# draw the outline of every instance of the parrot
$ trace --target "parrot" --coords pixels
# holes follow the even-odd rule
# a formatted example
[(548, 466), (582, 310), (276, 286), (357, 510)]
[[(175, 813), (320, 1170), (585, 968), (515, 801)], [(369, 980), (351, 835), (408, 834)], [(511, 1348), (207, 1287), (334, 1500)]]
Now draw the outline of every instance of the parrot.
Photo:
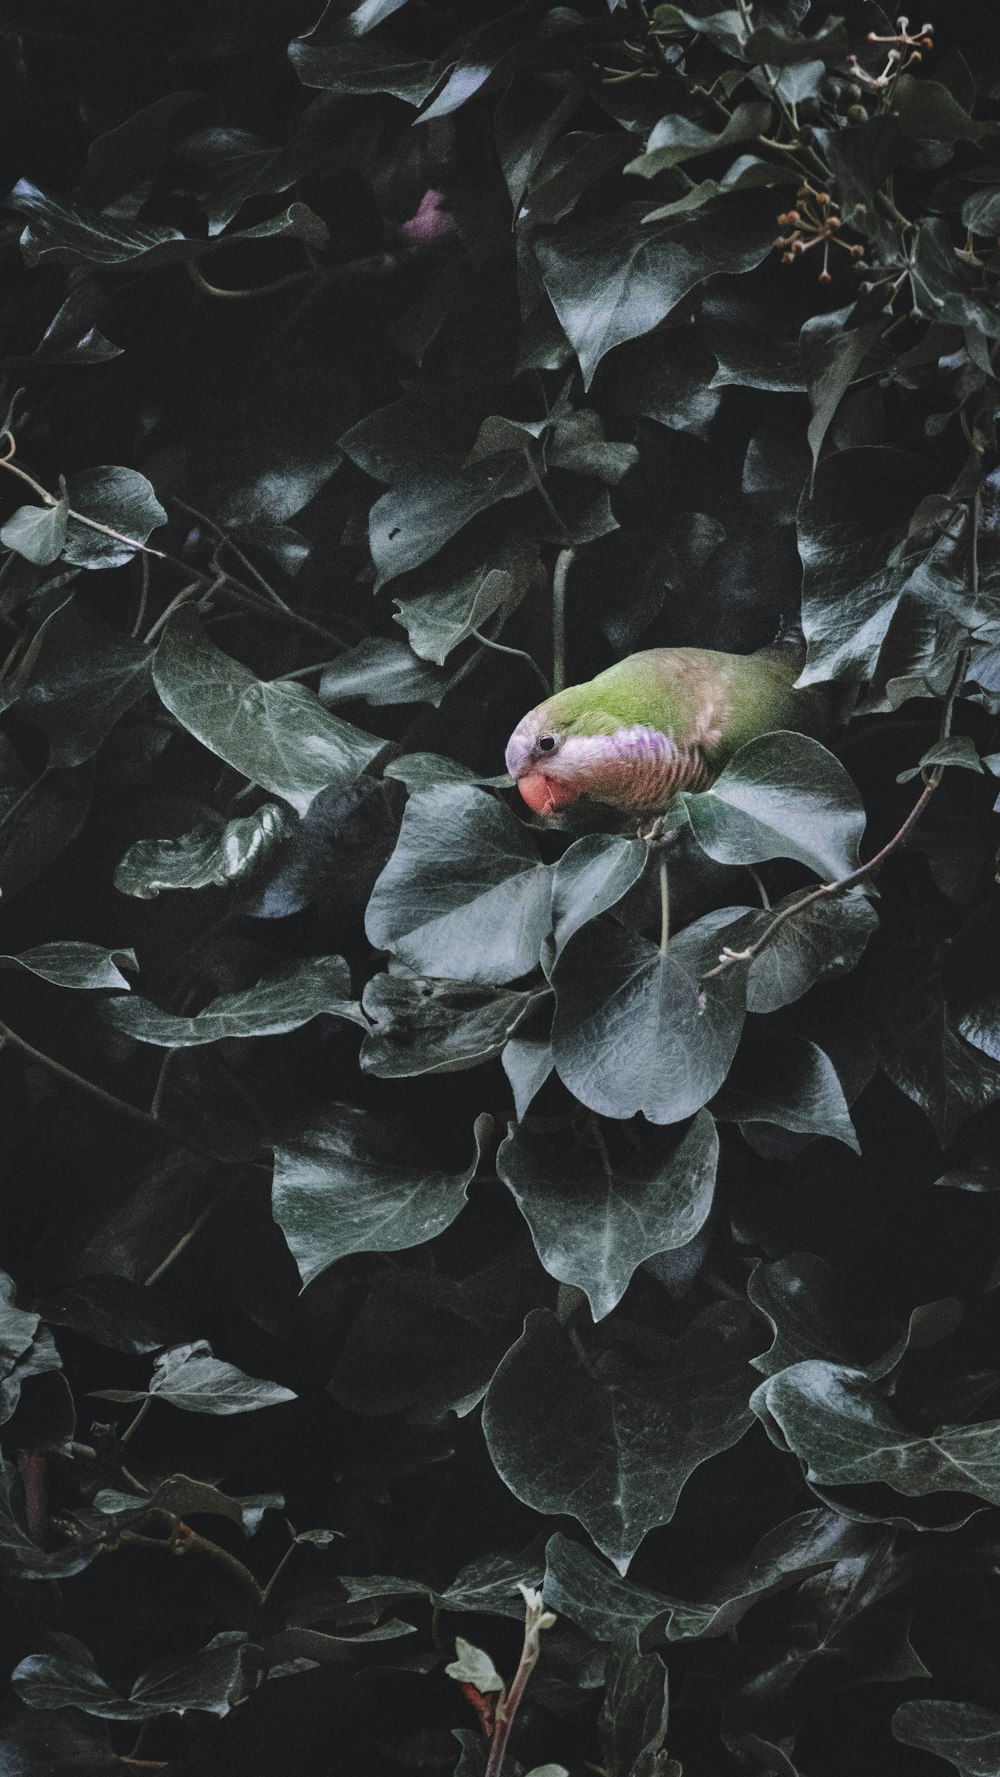
[(641, 815), (662, 811), (676, 792), (707, 790), (731, 757), (747, 742), (770, 731), (788, 729), (818, 735), (826, 726), (824, 699), (818, 688), (797, 690), (794, 683), (804, 665), (805, 645), (800, 631), (781, 632), (773, 643), (748, 656), (696, 648), (655, 648), (632, 654), (589, 680), (553, 694), (522, 717), (506, 746), (506, 766), (528, 808), (549, 817), (585, 798)]

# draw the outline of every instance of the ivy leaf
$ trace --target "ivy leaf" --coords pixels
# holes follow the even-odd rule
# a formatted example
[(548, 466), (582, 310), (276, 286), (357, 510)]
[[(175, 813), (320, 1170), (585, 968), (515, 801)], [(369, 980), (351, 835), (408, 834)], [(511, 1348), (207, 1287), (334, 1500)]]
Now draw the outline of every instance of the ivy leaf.
[(184, 1411), (217, 1416), (230, 1416), (287, 1402), (296, 1398), (293, 1391), (275, 1382), (249, 1376), (235, 1366), (215, 1358), (207, 1341), (200, 1340), (171, 1348), (155, 1358), (153, 1374), (147, 1390), (92, 1390), (99, 1398), (122, 1402), (159, 1398)]
[(803, 324), (799, 340), (799, 348), (805, 366), (812, 417), (807, 432), (814, 472), (825, 437), (847, 390), (862, 373), (872, 347), (885, 329), (885, 317), (852, 328), (847, 324), (852, 312), (850, 306), (830, 313), (813, 316)]
[[(758, 1015), (775, 1011), (799, 999), (814, 984), (835, 978), (856, 966), (878, 925), (878, 915), (869, 895), (861, 888), (839, 896), (819, 898), (789, 917), (753, 960), (747, 970), (747, 1010)], [(761, 911), (748, 926), (747, 942), (753, 942), (770, 924), (774, 914)], [(777, 903), (774, 912), (783, 912), (788, 905), (803, 898), (797, 893)]]
[(127, 1698), (118, 1694), (99, 1676), (89, 1654), (81, 1647), (77, 1660), (58, 1655), (31, 1655), (19, 1663), (10, 1679), (17, 1693), (28, 1706), (41, 1710), (74, 1707), (109, 1720), (142, 1721), (173, 1711), (200, 1710), (221, 1717), (249, 1695), (255, 1683), (254, 1667), (260, 1652), (241, 1631), (225, 1631), (188, 1659), (166, 1658), (140, 1674)]
[(597, 1727), (608, 1777), (681, 1777), (681, 1765), (666, 1753), (669, 1685), (667, 1669), (655, 1653), (641, 1653), (634, 1647), (620, 1646), (613, 1651), (608, 1665), (605, 1695)]
[(734, 145), (765, 133), (771, 116), (771, 107), (768, 103), (750, 102), (737, 105), (723, 129), (717, 134), (677, 114), (667, 115), (656, 124), (648, 137), (644, 153), (627, 164), (623, 171), (642, 175), (647, 178), (696, 156)]
[(936, 743), (924, 753), (918, 765), (898, 774), (896, 778), (897, 783), (906, 783), (921, 775), (924, 770), (934, 766), (955, 766), (981, 773), (983, 772), (983, 762), (972, 739), (964, 735), (957, 735)]
[(438, 708), (447, 695), (478, 663), (483, 650), (475, 648), (449, 669), (438, 667), (418, 657), (403, 639), (369, 636), (325, 667), (317, 693), (326, 707), (360, 698), (375, 706), (425, 701)]
[(984, 903), (965, 922), (950, 944), (946, 961), (945, 990), (950, 1014), (961, 1037), (994, 1062), (1000, 1062), (1000, 970), (994, 939), (997, 902), (995, 898)]
[(95, 754), (120, 718), (149, 691), (151, 650), (73, 607), (63, 608), (45, 627), (37, 666), (18, 700), (18, 712), (49, 737), (49, 767), (80, 765)]
[(997, 124), (974, 121), (944, 84), (924, 78), (917, 79), (906, 73), (901, 73), (892, 85), (890, 105), (892, 115), (905, 135), (947, 142), (967, 140), (977, 141), (998, 133)]
[(194, 617), (182, 611), (169, 623), (157, 649), (153, 668), (155, 685), (166, 707), (194, 737), (250, 780), (284, 799), (303, 815), (321, 789), (351, 784), (386, 751), (386, 743), (327, 712), (313, 693), (297, 683), (260, 681), (250, 670), (214, 647)]
[(748, 1359), (759, 1339), (742, 1311), (727, 1303), (701, 1313), (658, 1365), (620, 1374), (609, 1357), (586, 1361), (553, 1314), (541, 1308), (528, 1316), (523, 1335), (501, 1363), (491, 1383), (484, 1407), (483, 1426), (492, 1461), (514, 1495), (537, 1511), (570, 1514), (580, 1520), (597, 1545), (623, 1573), (647, 1531), (672, 1519), (684, 1483), (700, 1463), (738, 1441), (748, 1424)]
[(956, 1768), (960, 1777), (994, 1777), (1000, 1766), (1000, 1714), (976, 1704), (935, 1699), (912, 1699), (899, 1705), (892, 1718), (892, 1733), (898, 1741), (945, 1760)]
[(333, 1106), (321, 1124), (276, 1143), (272, 1211), (295, 1260), (304, 1287), (339, 1258), (353, 1252), (396, 1251), (428, 1242), (452, 1223), (461, 1210), (478, 1166), (480, 1147), (488, 1131), (489, 1119), (478, 1119), (474, 1127), (475, 1151), (469, 1164), (454, 1172), (421, 1163), (413, 1154), (412, 1140), (401, 1130), (373, 1121), (369, 1114), (349, 1105)]
[(552, 924), (555, 961), (577, 931), (617, 904), (642, 875), (647, 863), (647, 848), (640, 840), (626, 840), (607, 834), (590, 834), (574, 842), (565, 852), (554, 869), (552, 877)]
[(100, 946), (69, 940), (44, 944), (12, 956), (0, 956), (0, 968), (12, 967), (22, 969), (60, 987), (78, 990), (130, 989), (130, 983), (121, 972), (122, 968), (138, 971), (138, 963), (134, 950), (107, 951)]
[(557, 1531), (546, 1543), (544, 1593), (546, 1605), (560, 1617), (566, 1616), (599, 1641), (610, 1644), (629, 1641), (638, 1646), (639, 1635), (663, 1618), (670, 1602), (655, 1591), (622, 1577), (588, 1548)]
[(233, 1498), (211, 1484), (178, 1474), (161, 1481), (149, 1495), (142, 1497), (109, 1488), (100, 1489), (93, 1498), (96, 1510), (120, 1524), (137, 1522), (152, 1512), (167, 1512), (177, 1520), (201, 1513), (222, 1517), (240, 1528), (250, 1537), (258, 1531), (267, 1509), (281, 1510), (284, 1504), (283, 1495), (271, 1493)]
[(346, 36), (336, 43), (312, 44), (309, 39), (292, 41), (287, 52), (299, 79), (304, 86), (321, 88), (338, 95), (388, 93), (414, 106), (421, 105), (438, 83), (439, 74), (433, 63), (390, 45), (381, 35), (378, 40)]
[(768, 1122), (795, 1133), (831, 1137), (860, 1153), (860, 1147), (839, 1077), (829, 1057), (817, 1045), (796, 1034), (779, 1030), (763, 1039), (759, 1029), (751, 1033), (749, 1029), (725, 1083), (711, 1104), (715, 1117), (742, 1123)]
[(100, 466), (69, 476), (66, 483), (70, 509), (122, 534), (129, 542), (82, 524), (70, 515), (61, 557), (68, 562), (87, 568), (109, 568), (123, 565), (132, 560), (136, 552), (134, 544), (144, 544), (152, 531), (167, 522), (167, 514), (157, 499), (151, 483), (137, 471), (119, 466)]
[(546, 579), (536, 543), (516, 536), (502, 539), (486, 560), (471, 570), (462, 569), (443, 576), (436, 572), (433, 591), (396, 598), (395, 621), (406, 630), (411, 648), (424, 659), (442, 666), (451, 652), (472, 634), (473, 629), (481, 628), (499, 611), (505, 620), (528, 594), (540, 591)]
[(0, 543), (37, 565), (48, 565), (58, 559), (66, 542), (69, 501), (65, 480), (60, 477), (60, 495), (53, 505), (25, 505), (17, 509), (0, 529)]
[(614, 347), (652, 331), (693, 289), (717, 273), (748, 271), (763, 261), (772, 248), (774, 218), (727, 210), (724, 217), (711, 213), (686, 220), (643, 226), (643, 206), (622, 206), (612, 214), (571, 223), (556, 233), (539, 233), (533, 244), (552, 305), (580, 361), (585, 387), (589, 388), (600, 360)]
[(784, 1369), (761, 1384), (754, 1396), (754, 1410), (774, 1421), (786, 1446), (802, 1460), (808, 1481), (827, 1486), (885, 1485), (904, 1495), (962, 1492), (996, 1505), (1000, 1500), (1000, 1422), (993, 1420), (967, 1425), (947, 1425), (922, 1436), (898, 1418), (864, 1372), (829, 1362), (809, 1360)]
[(838, 880), (859, 865), (859, 844), (866, 820), (860, 797), (844, 766), (818, 742), (802, 734), (783, 732), (760, 736), (740, 749), (707, 793), (683, 796), (693, 834), (703, 850), (720, 864), (752, 864), (776, 857), (794, 858), (827, 880)]
[(568, 1088), (587, 1107), (606, 1117), (625, 1118), (641, 1112), (654, 1124), (681, 1122), (699, 1110), (721, 1086), (736, 1050), (744, 1018), (745, 994), (736, 967), (702, 983), (702, 976), (715, 965), (729, 929), (742, 917), (743, 909), (726, 908), (706, 916), (670, 939), (666, 955), (646, 938), (605, 918), (586, 925), (567, 945), (552, 975), (557, 999), (552, 1039), (555, 1068)]
[(505, 1684), (487, 1653), (458, 1636), (455, 1644), (456, 1658), (444, 1667), (446, 1674), (461, 1683), (472, 1685), (480, 1694), (501, 1693), (505, 1690)]
[(221, 886), (253, 874), (283, 841), (289, 830), (288, 812), (279, 804), (265, 803), (251, 815), (238, 817), (226, 823), (203, 823), (176, 838), (138, 840), (118, 863), (114, 878), (115, 887), (122, 893), (141, 899), (153, 899), (165, 891)]
[[(1000, 1099), (1000, 1066), (963, 1038), (946, 1002), (942, 972), (944, 958), (940, 948), (917, 933), (883, 929), (872, 949), (868, 978), (867, 1021), (878, 1061), (891, 1080), (927, 1114), (942, 1144), (946, 1144), (969, 1118)], [(969, 1028), (981, 1029), (969, 1022), (970, 1012), (962, 1007)]]
[(697, 1234), (711, 1210), (718, 1156), (718, 1139), (711, 1116), (700, 1111), (688, 1129), (667, 1139), (659, 1135), (645, 1144), (642, 1154), (613, 1165), (600, 1128), (580, 1132), (571, 1148), (563, 1138), (554, 1145), (512, 1125), (496, 1156), (497, 1173), (511, 1191), (529, 1225), (539, 1257), (549, 1274), (586, 1292), (595, 1322), (610, 1313), (625, 1293), (634, 1270), (647, 1258), (685, 1245)]
[(498, 1054), (543, 998), (537, 993), (415, 976), (401, 970), (375, 976), (365, 988), (361, 1005), (373, 1028), (366, 1035), (360, 1058), (362, 1070), (386, 1079), (450, 1072), (480, 1065)]
[(525, 974), (537, 965), (541, 944), (549, 929), (551, 873), (539, 860), (530, 834), (496, 799), (475, 788), (440, 786), (416, 793), (409, 799), (395, 851), (374, 887), (365, 920), (369, 942), (396, 955), (413, 970), (427, 975), (499, 984)]
[[(910, 554), (902, 546), (912, 517), (920, 502), (935, 490), (936, 478), (927, 459), (891, 448), (850, 448), (825, 457), (817, 466), (812, 490), (804, 495), (798, 518), (799, 549), (803, 566), (802, 619), (810, 653), (800, 686), (836, 678), (855, 682), (873, 677), (873, 667), (910, 577), (929, 545), (916, 540)], [(871, 501), (870, 488), (878, 483), (879, 501)]]
[(108, 1021), (137, 1041), (167, 1048), (188, 1048), (227, 1039), (272, 1036), (296, 1029), (321, 1013), (363, 1023), (351, 991), (349, 970), (341, 957), (303, 958), (246, 990), (220, 995), (199, 1013), (188, 1017), (167, 1012), (135, 994), (127, 1001), (111, 1002), (103, 1011)]

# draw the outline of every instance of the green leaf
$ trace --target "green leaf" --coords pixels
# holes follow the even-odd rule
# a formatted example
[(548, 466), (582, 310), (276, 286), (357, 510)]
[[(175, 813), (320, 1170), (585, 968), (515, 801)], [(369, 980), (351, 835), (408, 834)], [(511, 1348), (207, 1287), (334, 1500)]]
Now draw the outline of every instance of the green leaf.
[(666, 1138), (659, 1134), (644, 1143), (642, 1154), (631, 1154), (621, 1163), (613, 1163), (600, 1128), (582, 1129), (571, 1147), (563, 1135), (553, 1143), (511, 1125), (496, 1157), (497, 1172), (511, 1191), (529, 1225), (539, 1257), (549, 1274), (586, 1292), (595, 1322), (610, 1313), (623, 1296), (635, 1269), (649, 1257), (686, 1245), (699, 1231), (711, 1210), (718, 1157), (718, 1139), (711, 1116), (701, 1111), (687, 1130)]
[[(847, 449), (827, 456), (818, 464), (812, 492), (804, 496), (798, 517), (799, 548), (803, 566), (802, 619), (810, 654), (799, 684), (818, 683), (833, 678), (857, 681), (873, 678), (878, 655), (906, 590), (921, 591), (920, 569), (932, 555), (941, 531), (917, 532), (904, 544), (910, 522), (921, 501), (935, 490), (937, 479), (927, 458), (884, 447)], [(869, 497), (873, 485), (879, 488), (878, 502)], [(928, 592), (940, 599), (941, 588), (933, 586)]]
[(712, 1101), (712, 1112), (717, 1118), (745, 1123), (766, 1122), (800, 1134), (831, 1137), (860, 1153), (860, 1147), (839, 1077), (829, 1057), (813, 1042), (784, 1030), (763, 1036), (759, 1027), (751, 1032), (749, 1027), (725, 1084)]
[(250, 1376), (235, 1366), (215, 1358), (207, 1341), (200, 1340), (175, 1346), (157, 1356), (148, 1390), (92, 1390), (99, 1398), (122, 1402), (159, 1398), (184, 1411), (217, 1416), (231, 1416), (287, 1402), (297, 1398), (293, 1391), (275, 1382)]
[(455, 1643), (456, 1658), (444, 1667), (446, 1674), (461, 1683), (471, 1685), (482, 1694), (501, 1693), (505, 1690), (505, 1684), (487, 1653), (458, 1636)]
[(292, 41), (287, 52), (300, 81), (307, 87), (318, 87), (338, 95), (388, 93), (415, 106), (422, 104), (438, 83), (439, 74), (433, 63), (390, 45), (381, 35), (377, 40), (345, 36), (338, 42), (325, 45), (312, 45), (308, 39)]
[(528, 594), (540, 592), (546, 581), (536, 542), (516, 536), (501, 540), (486, 560), (471, 570), (463, 569), (443, 576), (436, 572), (433, 589), (425, 593), (396, 598), (395, 621), (406, 630), (412, 650), (424, 659), (442, 666), (451, 652), (477, 628), (481, 628), (500, 611), (504, 621)]
[(921, 775), (924, 770), (934, 766), (954, 766), (981, 773), (983, 772), (983, 762), (972, 739), (964, 735), (957, 735), (937, 742), (925, 752), (917, 766), (896, 775), (896, 782), (906, 783)]
[(799, 337), (799, 348), (805, 367), (812, 417), (807, 432), (814, 472), (825, 437), (848, 388), (862, 375), (871, 350), (888, 324), (883, 316), (854, 328), (847, 325), (853, 309), (849, 306), (836, 311), (810, 317), (804, 324)]
[(561, 1617), (566, 1616), (599, 1641), (610, 1644), (631, 1641), (635, 1646), (644, 1631), (663, 1617), (669, 1608), (669, 1600), (648, 1588), (623, 1578), (588, 1548), (557, 1531), (546, 1543), (544, 1593), (546, 1605)]
[(608, 1777), (681, 1777), (681, 1765), (666, 1754), (669, 1685), (667, 1669), (655, 1653), (640, 1653), (635, 1647), (616, 1647), (608, 1663), (605, 1694), (597, 1727)]
[(500, 1058), (513, 1093), (516, 1117), (520, 1120), (525, 1116), (531, 1103), (552, 1072), (554, 1064), (549, 1036), (529, 1032), (516, 1034), (505, 1044)]
[(576, 932), (618, 903), (643, 875), (647, 861), (647, 848), (641, 841), (624, 839), (605, 834), (590, 834), (574, 842), (561, 857), (552, 874), (552, 924), (555, 961)]
[(838, 880), (860, 864), (858, 846), (866, 824), (863, 806), (853, 781), (839, 761), (818, 742), (802, 734), (783, 732), (758, 737), (739, 750), (707, 793), (683, 796), (691, 828), (702, 850), (721, 864), (753, 864), (776, 857), (795, 858), (826, 880)]
[(907, 73), (901, 73), (891, 86), (890, 112), (904, 135), (946, 142), (963, 141), (977, 141), (998, 134), (997, 124), (974, 121), (944, 84), (924, 78), (916, 78)]
[(100, 1489), (95, 1495), (93, 1503), (98, 1512), (115, 1519), (117, 1524), (138, 1522), (150, 1513), (167, 1512), (176, 1520), (203, 1513), (224, 1518), (241, 1528), (246, 1535), (253, 1536), (261, 1525), (265, 1510), (281, 1510), (284, 1503), (283, 1496), (275, 1493), (238, 1497), (228, 1495), (209, 1483), (178, 1474), (161, 1481), (150, 1494), (141, 1497), (109, 1488)]
[(30, 1655), (19, 1664), (10, 1678), (22, 1701), (36, 1710), (74, 1707), (108, 1720), (146, 1721), (171, 1711), (200, 1710), (222, 1717), (248, 1696), (256, 1683), (254, 1669), (260, 1652), (241, 1631), (225, 1631), (189, 1658), (167, 1657), (141, 1673), (126, 1698), (117, 1693), (99, 1676), (87, 1651), (80, 1646), (80, 1657), (75, 1659), (57, 1655)]
[(246, 990), (220, 995), (196, 1015), (182, 1016), (164, 1011), (135, 994), (128, 1000), (108, 1003), (103, 1014), (114, 1027), (140, 1042), (168, 1048), (187, 1048), (234, 1038), (244, 1039), (277, 1035), (296, 1029), (322, 1013), (363, 1024), (357, 1004), (352, 998), (349, 971), (341, 957), (303, 958)]
[(176, 838), (139, 840), (131, 846), (118, 865), (114, 877), (115, 887), (122, 893), (141, 899), (152, 899), (167, 890), (193, 890), (213, 885), (221, 886), (253, 874), (284, 841), (290, 829), (287, 811), (279, 804), (265, 803), (251, 815), (238, 817), (226, 823), (203, 823)]
[(607, 1357), (589, 1361), (549, 1310), (538, 1309), (529, 1316), (522, 1336), (497, 1369), (484, 1404), (483, 1427), (493, 1464), (511, 1491), (536, 1511), (569, 1514), (580, 1520), (599, 1548), (623, 1571), (648, 1530), (671, 1520), (683, 1485), (698, 1464), (738, 1441), (748, 1426), (748, 1358), (759, 1341), (744, 1312), (727, 1303), (702, 1312), (657, 1364), (621, 1374)]
[(824, 1486), (883, 1485), (908, 1496), (961, 1492), (994, 1504), (1000, 1503), (1000, 1421), (993, 1420), (967, 1425), (946, 1425), (923, 1435), (901, 1421), (864, 1372), (821, 1360), (810, 1360), (788, 1367), (764, 1382), (754, 1394), (754, 1410), (776, 1423), (786, 1446), (801, 1460), (808, 1480)]
[(366, 915), (366, 930), (370, 943), (397, 956), (414, 971), (433, 976), (501, 984), (527, 973), (537, 965), (541, 944), (549, 929), (551, 872), (539, 860), (530, 833), (494, 798), (475, 788), (445, 785), (414, 793), (408, 802), (395, 851), (375, 884)]
[(556, 1069), (566, 1086), (586, 1106), (604, 1116), (624, 1119), (640, 1111), (654, 1124), (681, 1122), (699, 1110), (721, 1086), (736, 1050), (744, 1018), (745, 994), (737, 967), (699, 985), (744, 910), (727, 908), (706, 916), (670, 939), (666, 955), (647, 939), (607, 918), (587, 924), (566, 946), (552, 975), (557, 998), (552, 1040)]
[(138, 971), (138, 962), (134, 951), (120, 949), (109, 951), (97, 945), (69, 940), (44, 944), (16, 955), (0, 956), (0, 968), (13, 967), (23, 969), (57, 986), (80, 990), (130, 989), (130, 983), (121, 972), (122, 968)]
[(969, 1118), (1000, 1100), (1000, 1066), (960, 1035), (962, 1020), (966, 1027), (986, 1030), (987, 1026), (972, 1023), (972, 1006), (963, 1002), (957, 1018), (947, 1006), (942, 968), (946, 959), (941, 948), (919, 932), (883, 928), (870, 953), (866, 1011), (869, 1031), (880, 1065), (894, 1083), (927, 1114), (941, 1143), (946, 1145)]
[(438, 707), (451, 690), (468, 674), (481, 658), (482, 649), (474, 649), (450, 669), (438, 667), (418, 657), (403, 639), (369, 635), (324, 668), (318, 691), (321, 702), (327, 707), (360, 698), (374, 706), (424, 701)]
[(666, 115), (656, 124), (648, 137), (644, 153), (628, 163), (623, 171), (648, 178), (697, 156), (736, 144), (766, 133), (772, 110), (768, 103), (751, 102), (738, 105), (721, 131), (716, 133), (678, 114)]
[(119, 466), (99, 466), (70, 476), (67, 481), (69, 505), (72, 510), (119, 533), (130, 541), (123, 541), (69, 517), (61, 558), (86, 568), (109, 568), (124, 565), (133, 559), (137, 545), (144, 544), (152, 531), (167, 522), (167, 513), (157, 500), (151, 483), (137, 471)]
[(372, 1024), (363, 1044), (360, 1059), (362, 1070), (386, 1079), (452, 1072), (476, 1066), (498, 1055), (524, 1020), (528, 1018), (543, 997), (535, 992), (513, 990), (411, 975), (408, 971), (395, 971), (375, 976), (365, 988), (361, 1007)]
[(479, 1161), (480, 1148), (489, 1123), (478, 1119), (474, 1129), (475, 1151), (469, 1164), (457, 1171), (448, 1171), (423, 1163), (414, 1155), (412, 1140), (405, 1132), (374, 1121), (369, 1114), (349, 1105), (332, 1106), (321, 1124), (276, 1143), (272, 1211), (294, 1257), (304, 1287), (339, 1258), (354, 1252), (398, 1251), (431, 1240), (453, 1222), (462, 1209)]
[(644, 207), (630, 204), (604, 216), (571, 223), (558, 232), (538, 234), (533, 245), (552, 304), (579, 360), (587, 388), (603, 356), (615, 347), (651, 331), (693, 290), (714, 274), (747, 271), (760, 263), (772, 249), (774, 218), (726, 210), (724, 217), (712, 214), (672, 223), (644, 225)]
[(1000, 962), (995, 941), (998, 901), (993, 897), (976, 909), (965, 922), (950, 944), (945, 963), (944, 986), (950, 1017), (962, 1038), (995, 1063), (1000, 1061)]
[(20, 1308), (15, 1301), (16, 1287), (13, 1280), (4, 1272), (0, 1272), (0, 1424), (5, 1423), (13, 1416), (20, 1402), (23, 1383), (32, 1377), (61, 1369), (61, 1361), (50, 1332), (41, 1325), (38, 1314)]
[(65, 481), (60, 477), (60, 497), (53, 505), (25, 505), (17, 509), (0, 529), (0, 543), (38, 565), (47, 565), (58, 559), (63, 550), (66, 539), (69, 502)]
[[(761, 1015), (775, 1011), (799, 999), (815, 983), (836, 978), (856, 966), (878, 925), (878, 914), (867, 892), (859, 889), (834, 897), (821, 897), (788, 918), (753, 960), (747, 970), (747, 1010)], [(752, 942), (766, 930), (774, 915), (803, 898), (798, 891), (778, 902), (772, 912), (759, 912), (748, 925), (745, 941)]]
[(150, 690), (151, 650), (74, 607), (62, 608), (44, 628), (37, 666), (17, 702), (18, 712), (48, 736), (50, 767), (80, 765), (95, 754), (120, 718)]
[(386, 743), (327, 712), (314, 694), (298, 683), (261, 681), (250, 670), (215, 647), (194, 617), (182, 611), (169, 623), (158, 646), (154, 663), (154, 683), (166, 707), (195, 738), (251, 781), (282, 797), (303, 815), (321, 789), (353, 783), (386, 750)]
[(932, 1699), (912, 1699), (899, 1705), (892, 1718), (892, 1733), (898, 1741), (945, 1760), (956, 1768), (960, 1777), (996, 1777), (1000, 1769), (1000, 1714), (973, 1703)]

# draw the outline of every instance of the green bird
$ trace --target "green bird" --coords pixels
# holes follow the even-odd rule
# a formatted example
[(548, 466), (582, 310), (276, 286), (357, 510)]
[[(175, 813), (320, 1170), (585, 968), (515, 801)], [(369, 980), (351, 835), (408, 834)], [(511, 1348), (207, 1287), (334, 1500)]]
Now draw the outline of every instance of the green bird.
[(767, 647), (749, 656), (691, 648), (658, 648), (631, 655), (590, 680), (554, 694), (523, 716), (506, 747), (506, 765), (528, 807), (542, 815), (552, 815), (585, 798), (641, 814), (662, 810), (678, 790), (704, 791), (734, 754), (750, 740), (773, 730), (790, 729), (814, 734), (826, 728), (826, 697), (815, 688), (796, 690), (794, 683), (804, 665), (805, 647), (800, 634), (782, 635)]

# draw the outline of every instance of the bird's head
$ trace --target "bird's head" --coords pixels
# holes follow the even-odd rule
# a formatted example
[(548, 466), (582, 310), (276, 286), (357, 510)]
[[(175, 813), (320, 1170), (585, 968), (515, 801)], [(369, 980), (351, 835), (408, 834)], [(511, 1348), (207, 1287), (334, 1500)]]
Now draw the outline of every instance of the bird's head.
[(574, 687), (557, 694), (527, 713), (515, 729), (506, 747), (506, 765), (527, 805), (536, 813), (549, 817), (595, 791), (597, 771), (607, 747), (607, 737), (620, 726), (614, 717), (578, 707), (574, 696), (580, 688)]

